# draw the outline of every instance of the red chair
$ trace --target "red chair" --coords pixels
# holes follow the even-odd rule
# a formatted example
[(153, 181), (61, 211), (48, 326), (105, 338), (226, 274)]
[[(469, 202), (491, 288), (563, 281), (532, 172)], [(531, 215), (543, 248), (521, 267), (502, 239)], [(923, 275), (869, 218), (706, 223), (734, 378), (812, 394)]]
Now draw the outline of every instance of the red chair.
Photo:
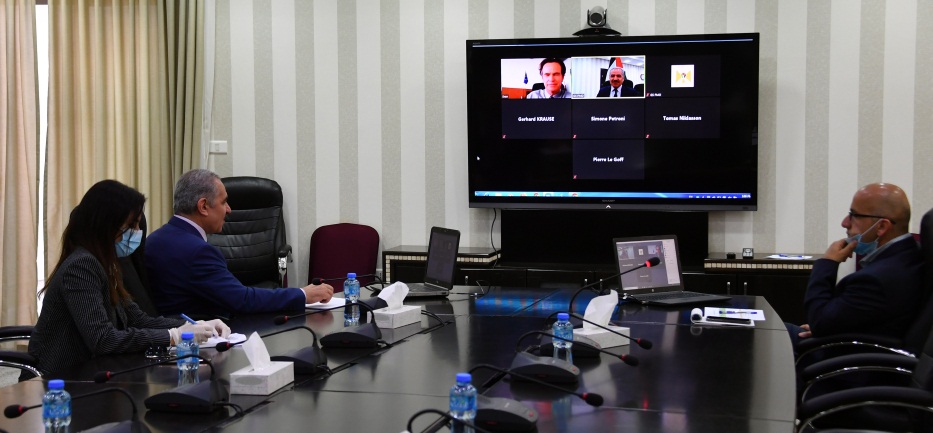
[(313, 233), (310, 240), (310, 252), (308, 278), (310, 284), (313, 278), (320, 278), (326, 283), (331, 284), (336, 292), (343, 291), (343, 283), (348, 272), (356, 272), (361, 286), (372, 284), (377, 267), (379, 236), (376, 230), (369, 226), (350, 223), (339, 223), (319, 227)]

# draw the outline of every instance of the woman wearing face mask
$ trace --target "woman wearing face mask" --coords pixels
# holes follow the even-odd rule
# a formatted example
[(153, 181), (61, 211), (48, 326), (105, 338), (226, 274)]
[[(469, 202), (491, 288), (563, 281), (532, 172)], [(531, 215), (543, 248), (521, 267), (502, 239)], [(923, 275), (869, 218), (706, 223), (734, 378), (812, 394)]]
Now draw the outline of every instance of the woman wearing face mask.
[(226, 337), (231, 330), (219, 320), (190, 324), (181, 319), (147, 316), (133, 301), (125, 289), (118, 258), (130, 255), (143, 239), (138, 226), (146, 198), (134, 189), (114, 180), (104, 180), (93, 185), (72, 212), (62, 237), (62, 249), (60, 258), (39, 295), (44, 295), (42, 310), (30, 340), (28, 352), (37, 358), (40, 370), (45, 374), (57, 372), (69, 366), (102, 355), (143, 351), (150, 346), (169, 346), (175, 344), (182, 332), (194, 332), (197, 340), (204, 341), (214, 333)]

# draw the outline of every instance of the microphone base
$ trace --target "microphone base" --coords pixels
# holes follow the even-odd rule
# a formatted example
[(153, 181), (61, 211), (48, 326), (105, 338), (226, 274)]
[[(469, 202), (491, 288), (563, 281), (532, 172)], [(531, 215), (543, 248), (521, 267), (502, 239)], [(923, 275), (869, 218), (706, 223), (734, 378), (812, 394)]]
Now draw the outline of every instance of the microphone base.
[(319, 348), (315, 346), (309, 346), (282, 355), (272, 356), (271, 361), (281, 361), (292, 362), (294, 365), (294, 370), (295, 374), (306, 375), (311, 375), (326, 371), (327, 361), (326, 354)]
[(226, 400), (226, 393), (223, 385), (216, 381), (206, 380), (199, 383), (185, 385), (148, 397), (144, 402), (146, 408), (152, 411), (176, 413), (209, 413), (221, 407), (215, 403)]
[[(560, 359), (549, 357), (541, 357), (525, 352), (520, 352), (514, 358), (509, 370), (516, 373), (532, 377), (539, 380), (550, 383), (578, 383), (580, 372), (579, 368), (568, 362)], [(514, 380), (522, 381), (522, 377), (513, 376)]]
[(325, 348), (373, 348), (378, 347), (379, 341), (382, 337), (381, 332), (377, 326), (373, 323), (347, 328), (345, 330), (332, 333), (325, 336), (320, 339), (321, 345)]
[(480, 427), (492, 431), (505, 431), (514, 432), (531, 431), (535, 429), (539, 414), (533, 409), (516, 400), (511, 399), (478, 395), (476, 416), (473, 422)]

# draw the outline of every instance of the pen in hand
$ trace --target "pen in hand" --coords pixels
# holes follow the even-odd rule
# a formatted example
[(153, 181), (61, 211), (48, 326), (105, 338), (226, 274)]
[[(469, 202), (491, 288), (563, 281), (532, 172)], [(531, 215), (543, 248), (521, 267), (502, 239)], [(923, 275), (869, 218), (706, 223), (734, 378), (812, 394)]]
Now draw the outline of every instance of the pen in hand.
[[(197, 322), (182, 312), (179, 316), (191, 324), (196, 324)], [(217, 330), (212, 328), (212, 337), (216, 337), (218, 336), (216, 331)]]

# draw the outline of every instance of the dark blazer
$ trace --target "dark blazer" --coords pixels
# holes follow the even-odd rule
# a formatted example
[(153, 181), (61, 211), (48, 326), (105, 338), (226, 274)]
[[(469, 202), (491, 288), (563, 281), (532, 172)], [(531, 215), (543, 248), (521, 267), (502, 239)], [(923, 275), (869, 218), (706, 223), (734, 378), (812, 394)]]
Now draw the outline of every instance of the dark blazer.
[(108, 278), (101, 263), (87, 250), (79, 248), (67, 257), (49, 282), (43, 302), (42, 310), (29, 342), (28, 352), (38, 359), (39, 370), (46, 374), (57, 372), (68, 366), (89, 360), (99, 355), (135, 352), (141, 352), (150, 346), (169, 346), (170, 338), (167, 329), (184, 325), (184, 320), (147, 316), (132, 300), (124, 305), (112, 306), (108, 286)]
[(836, 282), (839, 263), (828, 259), (819, 259), (814, 263), (805, 297), (805, 305), (809, 326), (815, 337), (852, 332), (902, 338), (918, 312), (923, 300), (923, 258), (918, 243), (912, 236), (891, 244), (868, 264), (861, 269)]
[(151, 234), (146, 241), (146, 262), (154, 304), (161, 314), (193, 314), (226, 315), (233, 313), (254, 313), (287, 310), (303, 310), (306, 298), (303, 291), (297, 288), (265, 289), (244, 286), (228, 269), (226, 261), (219, 249), (205, 241), (193, 225), (174, 216), (163, 226)]
[[(633, 88), (623, 85), (619, 87), (620, 96), (636, 96), (635, 92), (634, 92)], [(599, 97), (610, 97), (612, 92), (612, 87), (608, 85), (601, 88), (600, 89), (596, 96)]]

